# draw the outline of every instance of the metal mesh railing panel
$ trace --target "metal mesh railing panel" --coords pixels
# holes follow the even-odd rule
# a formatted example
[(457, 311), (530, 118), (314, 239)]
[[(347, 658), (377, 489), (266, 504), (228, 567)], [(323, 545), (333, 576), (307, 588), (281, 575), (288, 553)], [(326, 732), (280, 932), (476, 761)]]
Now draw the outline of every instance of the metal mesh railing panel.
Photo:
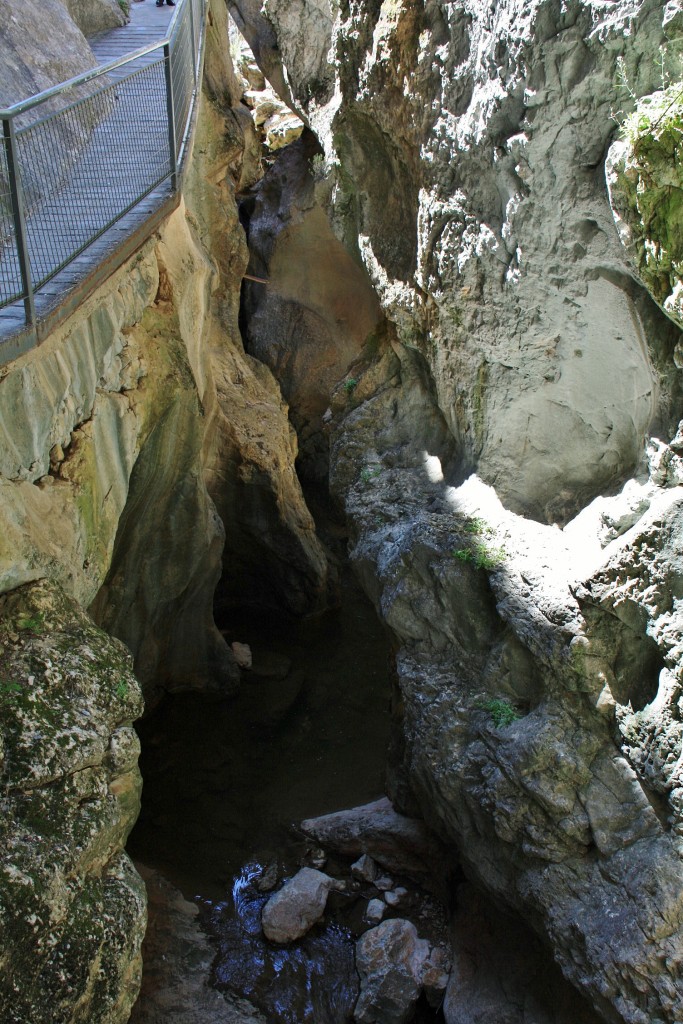
[(0, 137), (0, 306), (24, 297), (18, 258), (15, 244), (14, 223), (12, 208), (12, 199), (9, 181), (9, 172), (6, 140)]
[(190, 112), (194, 90), (193, 42), (191, 30), (190, 7), (186, 2), (182, 11), (170, 41), (171, 63), (171, 75), (174, 103), (174, 108), (176, 143), (176, 159), (180, 155), (184, 135)]
[[(19, 161), (26, 199), (28, 247), (35, 289), (40, 287), (144, 196), (171, 174), (167, 120), (164, 63), (162, 58), (71, 107), (17, 133)], [(62, 141), (73, 137), (84, 124), (90, 124), (89, 136), (76, 153), (69, 153)]]
[[(138, 59), (131, 74), (121, 74), (121, 68), (71, 88), (70, 95), (80, 98), (59, 110), (61, 98), (69, 95), (68, 88), (16, 119), (16, 168), (24, 199), (25, 235), (34, 291), (42, 286), (173, 173), (182, 150), (196, 91), (195, 68), (203, 34), (206, 0), (181, 0), (168, 44), (176, 145), (172, 160), (168, 114), (167, 69), (163, 42), (147, 56), (143, 67)], [(27, 297), (22, 284), (9, 181), (7, 141), (0, 136), (0, 308)]]

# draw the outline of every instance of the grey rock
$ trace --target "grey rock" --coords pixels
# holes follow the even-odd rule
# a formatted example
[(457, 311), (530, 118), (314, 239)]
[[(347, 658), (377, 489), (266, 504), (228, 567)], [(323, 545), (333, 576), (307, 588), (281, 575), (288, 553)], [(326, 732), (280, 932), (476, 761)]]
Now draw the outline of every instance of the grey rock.
[(303, 868), (291, 879), (265, 904), (262, 914), (262, 923), (264, 934), (271, 941), (283, 944), (296, 940), (305, 934), (323, 916), (329, 893), (335, 884), (334, 880), (323, 873), (311, 868)]
[(361, 991), (354, 1013), (354, 1019), (361, 1024), (405, 1024), (410, 1019), (421, 990), (423, 969), (429, 955), (429, 944), (418, 936), (415, 926), (407, 920), (394, 919), (385, 922), (365, 933), (357, 943), (356, 952), (357, 967), (361, 980)]
[(387, 797), (366, 805), (302, 821), (301, 827), (304, 832), (326, 846), (346, 855), (366, 854), (389, 870), (415, 877), (427, 883), (440, 884), (443, 877), (440, 872), (445, 871), (445, 853), (437, 839), (429, 832), (422, 821), (396, 813)]
[(354, 877), (365, 881), (372, 882), (376, 879), (378, 872), (378, 868), (376, 863), (368, 854), (363, 854), (360, 858), (351, 865), (351, 871)]
[(63, 0), (66, 7), (71, 17), (83, 34), (87, 37), (124, 25), (129, 20), (117, 0)]
[(368, 902), (365, 916), (368, 921), (374, 924), (378, 924), (382, 919), (386, 911), (386, 904), (380, 899), (373, 899)]

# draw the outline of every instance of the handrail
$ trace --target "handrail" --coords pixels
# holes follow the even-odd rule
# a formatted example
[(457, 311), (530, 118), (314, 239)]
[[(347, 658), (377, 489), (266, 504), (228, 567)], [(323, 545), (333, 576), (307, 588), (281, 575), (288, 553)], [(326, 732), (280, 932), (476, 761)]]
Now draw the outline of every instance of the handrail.
[[(0, 111), (0, 309), (23, 301), (25, 323), (32, 328), (37, 344), (35, 293), (162, 183), (170, 182), (171, 195), (176, 190), (199, 84), (199, 72), (205, 39), (207, 0), (179, 0), (163, 39), (78, 75)], [(72, 99), (73, 91), (95, 82), (96, 88)], [(24, 116), (49, 103), (45, 115), (34, 119)], [(111, 79), (112, 72), (131, 66), (131, 72)], [(50, 110), (60, 98), (67, 103)]]

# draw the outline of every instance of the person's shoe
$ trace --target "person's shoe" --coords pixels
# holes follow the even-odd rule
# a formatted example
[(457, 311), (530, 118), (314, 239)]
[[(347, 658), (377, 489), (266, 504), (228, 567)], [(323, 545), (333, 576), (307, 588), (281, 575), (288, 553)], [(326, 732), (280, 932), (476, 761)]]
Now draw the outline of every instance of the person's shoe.
[(175, 0), (166, 0), (167, 5), (170, 6), (175, 6)]
[(156, 6), (163, 6), (164, 0), (156, 0)]

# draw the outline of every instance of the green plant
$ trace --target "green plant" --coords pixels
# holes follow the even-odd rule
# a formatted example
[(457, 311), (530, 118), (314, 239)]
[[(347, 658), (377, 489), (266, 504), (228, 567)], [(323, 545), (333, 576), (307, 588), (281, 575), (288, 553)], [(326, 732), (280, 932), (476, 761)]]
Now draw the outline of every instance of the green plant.
[(328, 170), (327, 163), (325, 157), (322, 153), (317, 153), (310, 159), (310, 166), (312, 175), (315, 181), (322, 181), (326, 177)]
[(484, 519), (476, 517), (467, 521), (464, 527), (465, 533), (476, 534), (480, 534), (484, 533), (490, 535), (494, 534), (493, 528), (488, 525)]
[(492, 722), (495, 728), (505, 728), (522, 717), (516, 708), (507, 699), (499, 698), (485, 700), (481, 700), (477, 702), (476, 706), (489, 714)]
[(118, 4), (123, 13), (128, 16), (130, 9), (129, 0), (118, 0)]
[(357, 378), (350, 377), (346, 380), (343, 385), (344, 389), (349, 396), (352, 395), (355, 389), (359, 382)]
[(120, 699), (124, 699), (128, 696), (129, 690), (129, 685), (127, 681), (123, 680), (117, 684), (116, 691), (116, 696)]
[(23, 692), (22, 691), (22, 685), (18, 682), (14, 680), (4, 679), (0, 679), (0, 697)]
[(497, 548), (488, 547), (485, 543), (475, 543), (472, 547), (453, 549), (451, 552), (452, 557), (465, 562), (473, 563), (477, 569), (492, 569), (502, 564), (506, 557), (505, 549), (501, 547)]
[(17, 620), (17, 629), (22, 631), (27, 630), (38, 634), (44, 627), (44, 618), (41, 612), (34, 615), (29, 615), (27, 612), (19, 616)]
[(365, 484), (369, 483), (373, 479), (377, 478), (382, 473), (382, 467), (376, 465), (371, 467), (369, 466), (364, 467), (361, 471), (360, 476), (361, 481)]

